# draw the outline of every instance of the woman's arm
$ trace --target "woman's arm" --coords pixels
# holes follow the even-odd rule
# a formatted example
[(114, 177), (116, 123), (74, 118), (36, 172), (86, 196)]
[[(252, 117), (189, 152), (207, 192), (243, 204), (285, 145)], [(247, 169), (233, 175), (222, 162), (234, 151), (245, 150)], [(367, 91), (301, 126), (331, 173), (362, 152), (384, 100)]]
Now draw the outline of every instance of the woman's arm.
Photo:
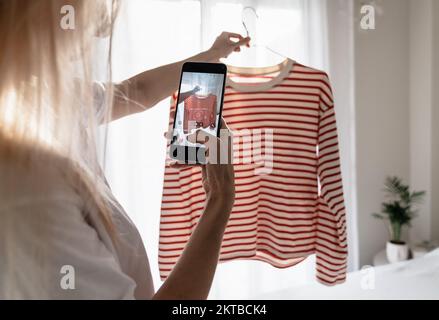
[[(206, 201), (205, 208), (194, 231), (181, 256), (171, 273), (153, 298), (158, 299), (207, 299), (218, 262), (223, 235), (233, 206), (235, 196), (234, 173), (232, 164), (218, 164), (218, 160), (213, 164), (202, 166), (203, 187), (206, 193)], [(220, 159), (220, 152), (212, 152), (214, 147), (231, 155), (232, 145), (228, 130), (222, 130), (221, 140), (211, 136), (208, 145), (210, 157), (214, 154)], [(206, 138), (200, 135), (196, 142), (204, 142)], [(223, 120), (222, 128), (227, 128)]]
[[(178, 300), (182, 299), (195, 300), (207, 299), (215, 272), (218, 260), (223, 236), (229, 216), (229, 212), (224, 208), (220, 200), (216, 201), (207, 202), (205, 209), (197, 225), (178, 262), (174, 267), (171, 273), (152, 299), (159, 299)], [(218, 190), (219, 194), (222, 191)]]
[[(179, 79), (182, 66), (186, 61), (197, 62), (217, 62), (221, 58), (226, 57), (231, 53), (240, 51), (240, 47), (249, 43), (250, 39), (241, 37), (241, 35), (234, 33), (223, 32), (216, 40), (210, 49), (182, 61), (170, 64), (146, 71), (116, 85), (115, 90), (115, 99), (112, 116), (112, 120), (147, 110), (162, 100), (169, 96), (178, 89)], [(231, 40), (236, 38), (238, 41)]]

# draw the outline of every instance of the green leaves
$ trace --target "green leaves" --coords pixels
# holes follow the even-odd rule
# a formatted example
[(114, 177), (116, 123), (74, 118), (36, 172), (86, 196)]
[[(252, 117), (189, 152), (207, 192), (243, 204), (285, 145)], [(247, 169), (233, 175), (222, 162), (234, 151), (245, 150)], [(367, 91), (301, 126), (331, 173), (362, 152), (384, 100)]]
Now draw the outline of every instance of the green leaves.
[(372, 214), (375, 218), (383, 220), (387, 218), (383, 215), (378, 213), (374, 213)]
[(386, 197), (388, 201), (382, 203), (381, 213), (374, 213), (372, 214), (375, 218), (383, 220), (389, 220), (391, 226), (392, 240), (395, 241), (400, 241), (401, 230), (402, 226), (406, 225), (410, 226), (411, 220), (416, 216), (416, 212), (413, 208), (415, 204), (421, 203), (425, 195), (425, 191), (418, 191), (410, 192), (409, 186), (404, 184), (400, 178), (394, 176), (392, 177), (387, 177), (384, 185), (385, 187)]
[(391, 195), (405, 195), (410, 192), (409, 191), (409, 187), (402, 184), (402, 182), (400, 178), (394, 176), (392, 177), (387, 177), (384, 186), (385, 186), (385, 190)]
[(392, 202), (386, 202), (382, 204), (382, 211), (388, 218), (392, 223), (397, 223), (401, 225), (409, 224), (411, 219), (414, 217), (411, 211), (409, 206), (402, 206), (400, 201), (394, 201)]

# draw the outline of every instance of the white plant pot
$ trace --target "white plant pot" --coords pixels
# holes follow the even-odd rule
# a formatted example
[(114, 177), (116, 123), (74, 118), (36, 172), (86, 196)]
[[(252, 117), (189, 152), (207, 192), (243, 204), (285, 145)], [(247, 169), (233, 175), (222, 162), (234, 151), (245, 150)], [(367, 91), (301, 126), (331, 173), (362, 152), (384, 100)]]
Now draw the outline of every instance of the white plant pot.
[(390, 263), (393, 263), (407, 260), (409, 256), (409, 248), (407, 244), (398, 244), (388, 241), (386, 246), (386, 250), (387, 258)]

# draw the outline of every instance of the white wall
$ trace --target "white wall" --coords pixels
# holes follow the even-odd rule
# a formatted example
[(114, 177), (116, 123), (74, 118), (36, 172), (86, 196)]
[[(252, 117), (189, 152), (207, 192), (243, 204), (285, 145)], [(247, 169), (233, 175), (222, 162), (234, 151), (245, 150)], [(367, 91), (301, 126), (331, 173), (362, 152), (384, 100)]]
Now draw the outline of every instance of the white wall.
[(432, 164), (433, 162), (432, 171), (432, 204), (431, 206), (432, 210), (431, 214), (432, 218), (431, 229), (431, 236), (433, 240), (439, 241), (439, 162), (439, 89), (439, 63), (438, 59), (439, 55), (439, 1), (433, 0), (433, 5), (432, 15), (435, 17), (433, 24), (433, 35), (432, 39), (434, 40), (433, 49), (433, 57), (436, 57), (433, 61), (433, 87), (432, 120), (433, 127), (432, 134), (433, 139), (432, 144)]
[(336, 103), (336, 112), (341, 162), (342, 175), (344, 187), (345, 205), (347, 213), (348, 241), (349, 250), (348, 263), (348, 271), (356, 270), (359, 266), (358, 243), (358, 226), (356, 208), (356, 190), (355, 151), (356, 147), (355, 140), (355, 108), (354, 99), (355, 93), (353, 80), (354, 78), (354, 71), (352, 67), (354, 59), (353, 41), (354, 35), (354, 29), (353, 12), (354, 8), (352, 0), (341, 0), (337, 1), (327, 0), (328, 51), (329, 69), (327, 69), (333, 86), (334, 96)]
[(427, 191), (427, 196), (410, 231), (408, 239), (412, 245), (424, 240), (439, 239), (439, 199), (436, 195), (439, 191), (439, 112), (439, 63), (436, 59), (439, 55), (439, 0), (388, 0), (376, 1), (376, 31), (359, 30), (360, 8), (365, 2), (357, 0), (355, 10), (357, 21), (357, 28), (354, 35), (355, 77), (355, 102), (357, 201), (360, 261), (360, 265), (370, 264), (375, 254), (384, 247), (388, 234), (381, 222), (371, 217), (370, 213), (379, 211), (383, 196), (382, 187), (384, 178), (389, 175), (396, 175), (404, 179), (414, 189)]
[(427, 193), (424, 205), (420, 208), (418, 217), (414, 221), (410, 236), (412, 241), (416, 242), (430, 238), (431, 230), (432, 168), (432, 132), (433, 88), (432, 81), (433, 71), (431, 67), (433, 62), (433, 23), (432, 6), (433, 0), (419, 0), (410, 2), (410, 63), (411, 67), (410, 80), (410, 124), (411, 128), (410, 139), (411, 156), (410, 161), (410, 178), (411, 186), (416, 190), (425, 190)]
[[(356, 131), (357, 189), (360, 265), (370, 264), (374, 254), (384, 248), (388, 235), (383, 224), (372, 217), (371, 213), (380, 211), (380, 204), (383, 200), (383, 180), (388, 175), (396, 175), (407, 180), (409, 176), (409, 81), (409, 28), (407, 23), (409, 15), (409, 2), (405, 0), (387, 0), (379, 2), (380, 7), (377, 11), (376, 30), (360, 30), (360, 8), (364, 1), (358, 0), (355, 4), (355, 15), (357, 19), (354, 42), (355, 70), (355, 102), (356, 108), (355, 123)], [(378, 15), (381, 10), (383, 15)]]

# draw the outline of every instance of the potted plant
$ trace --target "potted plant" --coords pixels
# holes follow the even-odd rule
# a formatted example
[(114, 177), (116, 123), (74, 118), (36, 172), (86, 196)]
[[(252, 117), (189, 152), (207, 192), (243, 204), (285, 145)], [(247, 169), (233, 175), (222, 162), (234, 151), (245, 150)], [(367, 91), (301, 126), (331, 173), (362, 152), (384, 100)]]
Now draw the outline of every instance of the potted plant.
[(425, 191), (415, 191), (411, 192), (409, 186), (404, 184), (400, 178), (396, 177), (387, 177), (385, 181), (385, 190), (388, 201), (382, 203), (381, 213), (374, 213), (373, 216), (382, 220), (387, 220), (390, 233), (390, 241), (388, 241), (386, 247), (387, 258), (390, 263), (407, 260), (409, 255), (409, 249), (407, 243), (401, 239), (401, 231), (404, 226), (410, 226), (412, 220), (416, 215), (415, 205), (420, 203), (425, 195)]

